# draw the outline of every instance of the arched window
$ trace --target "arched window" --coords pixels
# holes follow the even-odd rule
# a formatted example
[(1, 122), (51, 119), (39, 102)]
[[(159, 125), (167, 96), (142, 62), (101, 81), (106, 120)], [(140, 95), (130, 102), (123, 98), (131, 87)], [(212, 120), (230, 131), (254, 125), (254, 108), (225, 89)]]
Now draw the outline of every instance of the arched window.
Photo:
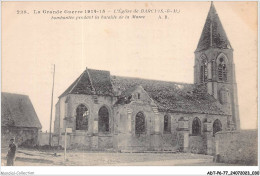
[(88, 130), (88, 120), (89, 112), (86, 106), (82, 104), (81, 104), (77, 107), (76, 112), (76, 130)]
[(98, 116), (98, 131), (101, 132), (109, 132), (109, 113), (108, 109), (104, 106), (103, 106), (99, 109)]
[(145, 117), (143, 113), (142, 112), (138, 112), (135, 119), (135, 133), (140, 134), (140, 133), (144, 133), (145, 131)]
[(199, 118), (195, 117), (193, 120), (192, 125), (192, 135), (200, 135), (201, 133), (201, 123)]
[(223, 81), (226, 82), (227, 80), (227, 69), (225, 61), (223, 57), (221, 57), (219, 58), (218, 69), (218, 77), (219, 81)]
[(164, 132), (169, 133), (171, 132), (171, 118), (167, 115), (165, 115), (164, 118)]
[(201, 63), (200, 70), (200, 79), (201, 83), (208, 81), (207, 80), (208, 75), (207, 68), (207, 64), (208, 66), (207, 59), (204, 57), (206, 56), (202, 57), (203, 59)]
[(220, 119), (219, 121), (218, 119), (214, 121), (213, 126), (213, 135), (214, 137), (216, 132), (217, 134), (217, 132), (222, 131), (222, 125), (220, 121)]

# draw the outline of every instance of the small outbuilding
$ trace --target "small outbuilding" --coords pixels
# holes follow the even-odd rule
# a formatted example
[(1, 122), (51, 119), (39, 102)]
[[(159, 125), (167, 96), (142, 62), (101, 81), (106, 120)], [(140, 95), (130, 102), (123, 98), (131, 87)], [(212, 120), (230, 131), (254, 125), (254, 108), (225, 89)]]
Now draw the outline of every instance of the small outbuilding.
[(1, 95), (1, 143), (2, 147), (8, 146), (9, 140), (11, 137), (15, 137), (15, 143), (19, 146), (23, 145), (24, 146), (33, 146), (37, 144), (38, 136), (38, 130), (42, 128), (41, 124), (39, 120), (29, 96), (25, 95), (9, 93), (2, 92)]

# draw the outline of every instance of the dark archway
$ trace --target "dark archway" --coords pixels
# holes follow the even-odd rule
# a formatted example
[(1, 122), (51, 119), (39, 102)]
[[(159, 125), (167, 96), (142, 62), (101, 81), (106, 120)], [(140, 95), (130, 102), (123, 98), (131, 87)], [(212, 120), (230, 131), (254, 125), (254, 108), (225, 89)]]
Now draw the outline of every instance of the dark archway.
[(221, 120), (216, 119), (213, 124), (213, 136), (215, 136), (215, 132), (216, 133), (220, 131), (222, 131), (222, 125), (220, 121)]
[(165, 115), (164, 118), (164, 132), (169, 133), (171, 132), (171, 118), (167, 115)]
[(88, 117), (89, 113), (88, 109), (85, 105), (81, 104), (77, 107), (76, 112), (76, 130), (88, 130)]
[(138, 112), (135, 119), (135, 133), (137, 134), (144, 133), (145, 131), (145, 117), (143, 113), (142, 112)]
[(98, 116), (98, 131), (101, 132), (109, 132), (109, 113), (108, 109), (104, 106), (103, 106), (99, 109)]
[(201, 122), (199, 118), (195, 117), (193, 120), (192, 125), (192, 135), (200, 135), (201, 133)]

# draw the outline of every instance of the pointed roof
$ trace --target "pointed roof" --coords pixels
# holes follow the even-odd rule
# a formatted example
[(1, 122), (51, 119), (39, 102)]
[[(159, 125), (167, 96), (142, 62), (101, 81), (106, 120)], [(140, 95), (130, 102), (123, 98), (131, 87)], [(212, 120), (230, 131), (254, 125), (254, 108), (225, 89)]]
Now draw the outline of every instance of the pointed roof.
[(203, 50), (205, 50), (212, 47), (212, 48), (231, 49), (233, 49), (232, 48), (225, 32), (218, 15), (217, 13), (214, 5), (212, 1), (211, 4), (211, 6), (202, 32), (197, 48), (195, 52)]
[(114, 94), (113, 88), (110, 79), (110, 73), (109, 71), (105, 71), (90, 69), (86, 68), (86, 69), (65, 91), (65, 92), (60, 95), (59, 97), (62, 97), (68, 94), (78, 94), (97, 95), (108, 95), (113, 96)]
[(42, 127), (34, 108), (30, 99), (27, 95), (15, 94), (11, 93), (1, 92), (1, 125), (4, 126), (26, 127), (31, 127), (40, 129)]

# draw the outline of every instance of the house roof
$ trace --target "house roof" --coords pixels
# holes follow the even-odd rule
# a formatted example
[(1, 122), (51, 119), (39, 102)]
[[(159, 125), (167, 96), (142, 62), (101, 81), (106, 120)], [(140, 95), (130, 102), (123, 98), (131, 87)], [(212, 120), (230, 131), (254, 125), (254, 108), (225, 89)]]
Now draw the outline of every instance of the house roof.
[(211, 6), (202, 32), (196, 51), (206, 50), (207, 49), (211, 47), (213, 48), (230, 49), (232, 48), (230, 43), (225, 32), (215, 8), (213, 3), (211, 3)]
[(59, 97), (59, 98), (64, 96), (68, 94), (78, 94), (97, 95), (105, 95), (114, 96), (114, 92), (110, 79), (110, 72), (108, 71), (98, 70), (90, 69), (86, 68), (86, 69), (65, 91)]
[[(133, 90), (135, 86), (141, 85), (148, 94), (152, 99), (157, 106), (159, 111), (174, 112), (194, 113), (221, 114), (225, 114), (229, 115), (227, 110), (213, 97), (209, 95), (203, 86), (196, 86), (192, 84), (179, 83), (154, 80), (125, 77), (116, 76), (112, 76), (112, 82), (119, 92), (124, 92), (120, 98), (122, 100), (122, 96), (126, 96)], [(128, 101), (128, 96), (124, 99)], [(121, 100), (117, 103), (123, 102)]]
[(8, 126), (27, 127), (31, 127), (42, 128), (41, 124), (36, 113), (34, 108), (28, 96), (24, 95), (9, 93), (2, 92), (1, 95), (1, 125), (4, 126)]

